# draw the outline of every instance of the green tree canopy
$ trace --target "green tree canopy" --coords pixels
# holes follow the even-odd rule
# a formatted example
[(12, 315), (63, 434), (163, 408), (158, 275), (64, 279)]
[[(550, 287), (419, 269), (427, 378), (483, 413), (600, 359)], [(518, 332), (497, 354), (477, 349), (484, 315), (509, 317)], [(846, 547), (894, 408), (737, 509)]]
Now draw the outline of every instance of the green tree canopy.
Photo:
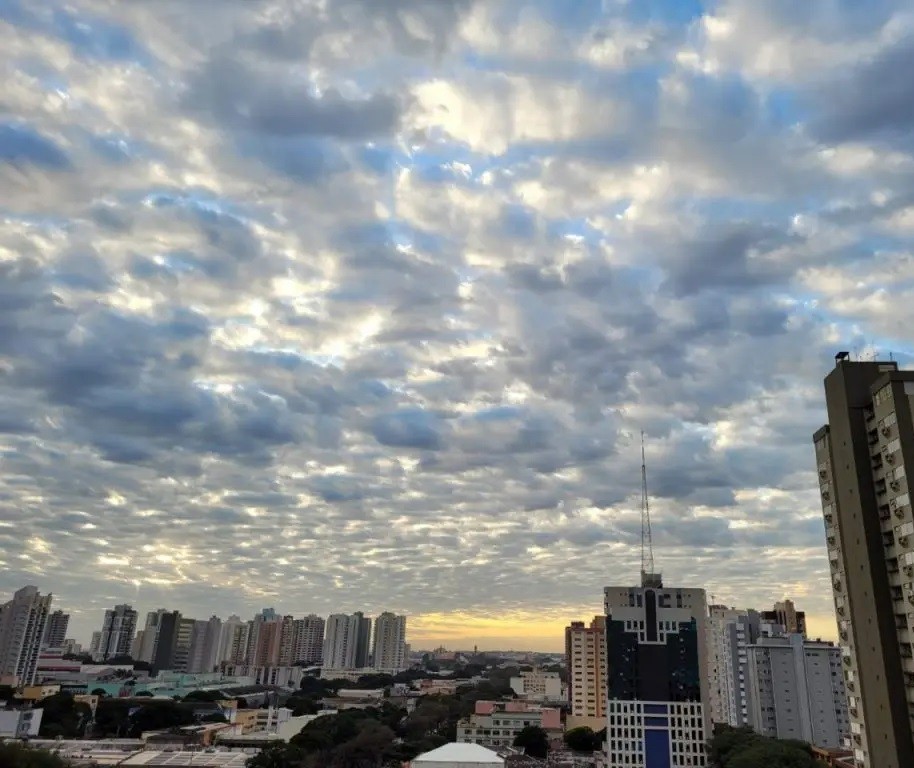
[(514, 739), (513, 745), (524, 749), (525, 754), (531, 757), (543, 759), (547, 756), (549, 749), (549, 742), (548, 735), (544, 729), (538, 726), (525, 726)]
[(69, 764), (59, 756), (49, 751), (31, 748), (16, 742), (5, 742), (0, 744), (0, 766), (11, 768), (68, 768)]
[(793, 740), (779, 740), (763, 736), (747, 728), (719, 727), (710, 741), (709, 752), (711, 764), (717, 768), (817, 768), (818, 764), (814, 757), (808, 744)]
[(564, 736), (564, 740), (567, 746), (574, 751), (579, 752), (592, 752), (601, 748), (603, 739), (589, 727), (584, 726), (567, 730)]

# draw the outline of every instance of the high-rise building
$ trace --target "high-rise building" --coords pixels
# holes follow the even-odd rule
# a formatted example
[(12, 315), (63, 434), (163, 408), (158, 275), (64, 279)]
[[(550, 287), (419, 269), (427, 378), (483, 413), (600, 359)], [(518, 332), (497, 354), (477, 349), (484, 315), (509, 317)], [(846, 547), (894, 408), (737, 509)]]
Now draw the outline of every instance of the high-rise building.
[(124, 657), (129, 656), (136, 629), (137, 612), (128, 604), (122, 604), (105, 611), (98, 651), (99, 657), (103, 660), (116, 657)]
[(332, 614), (326, 621), (324, 646), (322, 666), (326, 669), (355, 669), (356, 650), (361, 622), (359, 615)]
[(156, 626), (157, 639), (155, 645), (155, 652), (151, 662), (151, 667), (153, 674), (166, 670), (176, 670), (175, 661), (178, 655), (179, 630), (182, 619), (181, 613), (177, 611), (167, 612), (158, 615)]
[(712, 722), (728, 724), (734, 727), (747, 727), (749, 722), (748, 677), (747, 647), (759, 639), (761, 620), (758, 612), (714, 605), (709, 608), (708, 631), (709, 707)]
[(220, 644), (219, 663), (228, 662), (235, 664), (244, 664), (245, 661), (249, 630), (249, 622), (242, 621), (238, 616), (232, 614), (223, 625)]
[(30, 685), (34, 683), (38, 659), (52, 600), (52, 594), (42, 596), (34, 586), (26, 586), (15, 592), (11, 600), (0, 606), (0, 678), (11, 681), (16, 685)]
[(70, 615), (61, 610), (57, 610), (49, 614), (45, 628), (42, 645), (49, 648), (58, 648), (62, 647), (65, 639), (69, 623)]
[(785, 601), (775, 603), (773, 607), (770, 611), (762, 611), (760, 615), (762, 621), (766, 623), (780, 625), (786, 633), (794, 633), (806, 636), (806, 629), (805, 612), (801, 611), (796, 611), (794, 603), (788, 599), (783, 600)]
[(372, 639), (372, 619), (364, 616), (362, 612), (357, 612), (354, 614), (358, 619), (358, 631), (354, 663), (355, 668), (365, 668), (369, 666), (371, 661)]
[(849, 734), (849, 725), (846, 693), (842, 674), (841, 650), (830, 643), (806, 640), (801, 634), (791, 633), (772, 637), (763, 636), (747, 648), (747, 662), (750, 711), (747, 725), (763, 735), (783, 739), (797, 739), (825, 748), (840, 748)]
[(324, 618), (311, 614), (300, 619), (294, 621), (294, 662), (303, 662), (310, 665), (321, 664), (325, 625)]
[(405, 638), (407, 617), (402, 615), (396, 615), (390, 612), (384, 612), (375, 618), (374, 625), (373, 665), (375, 669), (395, 674), (407, 667), (405, 655)]
[(168, 612), (165, 608), (161, 608), (154, 611), (148, 612), (146, 618), (144, 627), (141, 631), (142, 635), (138, 631), (134, 645), (133, 658), (136, 660), (151, 663), (155, 656), (159, 632), (161, 617)]
[(566, 665), (568, 672), (568, 700), (572, 716), (604, 718), (606, 713), (606, 647), (605, 616), (595, 616), (589, 627), (580, 621), (572, 622), (565, 631)]
[(91, 636), (88, 653), (94, 661), (100, 660), (100, 649), (102, 638), (102, 631), (94, 631)]
[(641, 587), (606, 587), (605, 592), (607, 662), (607, 761), (609, 765), (634, 766), (641, 768), (675, 768), (707, 765), (705, 745), (710, 729), (707, 659), (706, 599), (704, 590), (663, 587), (659, 573), (643, 573)]
[(849, 705), (851, 738), (856, 761), (863, 768), (908, 768), (914, 765), (914, 610), (914, 523), (908, 479), (914, 469), (914, 423), (912, 419), (914, 371), (899, 371), (895, 362), (851, 362), (845, 352), (836, 356), (836, 367), (825, 377), (825, 396), (829, 423), (815, 432), (814, 439), (827, 545)]

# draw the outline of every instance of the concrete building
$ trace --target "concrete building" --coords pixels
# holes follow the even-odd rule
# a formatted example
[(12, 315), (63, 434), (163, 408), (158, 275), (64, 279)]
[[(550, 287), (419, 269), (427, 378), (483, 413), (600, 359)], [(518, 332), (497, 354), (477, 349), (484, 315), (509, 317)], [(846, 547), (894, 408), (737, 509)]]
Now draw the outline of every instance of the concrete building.
[(664, 588), (659, 574), (643, 574), (641, 587), (606, 587), (605, 592), (607, 650), (607, 761), (609, 765), (674, 768), (685, 766), (706, 766), (705, 744), (710, 733), (709, 688), (707, 670), (707, 609), (704, 589)]
[(48, 617), (42, 641), (42, 646), (56, 648), (63, 647), (65, 641), (69, 623), (70, 615), (61, 610), (56, 610), (48, 615)]
[(134, 660), (151, 663), (155, 656), (161, 618), (168, 612), (165, 608), (160, 608), (147, 614), (141, 637), (133, 656)]
[(825, 748), (839, 748), (849, 735), (848, 707), (842, 671), (841, 650), (830, 643), (806, 640), (801, 634), (789, 634), (778, 637), (761, 637), (756, 644), (748, 646), (749, 697), (750, 707), (749, 727), (764, 735), (782, 739), (797, 739)]
[(510, 684), (512, 689), (517, 696), (522, 697), (529, 701), (562, 703), (565, 699), (567, 694), (559, 673), (546, 671), (540, 668), (522, 671), (518, 676), (510, 678)]
[(303, 662), (310, 665), (317, 665), (321, 663), (322, 657), (325, 626), (324, 618), (311, 614), (295, 621), (293, 634), (294, 656), (293, 662)]
[(749, 725), (748, 663), (748, 646), (759, 639), (761, 628), (761, 618), (758, 612), (751, 610), (742, 610), (716, 605), (709, 608), (708, 633), (709, 705), (711, 722), (728, 724), (734, 727), (745, 727)]
[(105, 611), (98, 651), (98, 655), (101, 660), (117, 657), (124, 657), (129, 656), (136, 630), (137, 612), (128, 604), (122, 604)]
[(405, 669), (407, 665), (405, 654), (405, 638), (407, 617), (402, 615), (396, 615), (390, 612), (384, 612), (375, 618), (372, 658), (374, 669), (394, 674)]
[(287, 615), (282, 618), (280, 629), (280, 634), (278, 660), (277, 663), (281, 666), (290, 666), (296, 661), (295, 656), (295, 621), (291, 615)]
[(38, 735), (44, 709), (37, 708), (19, 710), (8, 710), (0, 711), (0, 739), (28, 739)]
[(52, 600), (52, 594), (42, 596), (34, 586), (25, 586), (16, 592), (11, 600), (0, 606), (0, 680), (15, 685), (33, 685), (39, 655)]
[(222, 640), (222, 662), (237, 664), (247, 664), (247, 651), (252, 632), (253, 622), (243, 622), (236, 616), (232, 616), (226, 623), (223, 629)]
[(88, 653), (93, 660), (100, 660), (100, 650), (102, 635), (101, 631), (94, 631), (91, 636)]
[(177, 651), (179, 628), (182, 619), (180, 611), (173, 611), (159, 614), (155, 630), (157, 636), (155, 644), (155, 652), (151, 661), (151, 667), (154, 674), (166, 670), (175, 671), (175, 663)]
[(552, 738), (562, 734), (561, 709), (541, 707), (521, 701), (496, 702), (492, 701), (476, 701), (474, 715), (457, 722), (457, 743), (472, 743), (494, 749), (512, 746), (515, 738), (526, 726), (542, 727)]
[(236, 641), (237, 628), (246, 624), (236, 615), (231, 615), (222, 625), (219, 647), (217, 655), (217, 663), (228, 662), (230, 661), (234, 663), (236, 660), (233, 655), (233, 651), (237, 648)]
[(566, 666), (568, 673), (568, 700), (572, 717), (582, 717), (605, 718), (606, 712), (606, 620), (604, 616), (596, 616), (588, 627), (582, 622), (573, 622), (565, 629)]
[(855, 757), (861, 768), (908, 768), (914, 764), (914, 608), (914, 521), (908, 477), (914, 469), (914, 423), (912, 419), (914, 371), (899, 371), (895, 362), (850, 362), (846, 353), (838, 354), (835, 368), (825, 378), (825, 396), (829, 422), (815, 433), (814, 440), (828, 554), (842, 651)]
[(354, 664), (355, 668), (364, 668), (371, 666), (372, 634), (372, 622), (370, 618), (364, 616), (362, 612), (357, 612), (353, 615), (358, 618), (358, 628)]
[(327, 618), (323, 654), (323, 665), (324, 669), (343, 670), (356, 668), (356, 649), (358, 642), (359, 632), (362, 625), (360, 615), (333, 614)]
[(786, 633), (806, 635), (806, 629), (805, 612), (796, 610), (793, 602), (786, 598), (784, 601), (775, 603), (773, 607), (770, 611), (762, 611), (760, 615), (763, 622), (771, 624), (780, 625)]

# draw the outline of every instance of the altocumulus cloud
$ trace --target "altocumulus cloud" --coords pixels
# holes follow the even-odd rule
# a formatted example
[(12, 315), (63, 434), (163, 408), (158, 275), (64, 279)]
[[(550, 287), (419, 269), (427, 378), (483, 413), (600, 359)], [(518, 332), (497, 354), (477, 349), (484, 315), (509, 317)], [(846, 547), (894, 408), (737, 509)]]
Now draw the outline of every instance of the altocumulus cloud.
[(252, 611), (266, 603), (293, 612), (391, 608), (415, 615), (496, 616), (526, 611), (566, 618), (597, 610), (603, 584), (634, 579), (638, 566), (638, 431), (647, 431), (658, 561), (671, 581), (702, 584), (728, 603), (764, 604), (789, 592), (826, 625), (831, 610), (809, 435), (824, 419), (819, 382), (836, 347), (878, 347), (909, 363), (914, 301), (914, 123), (910, 83), (914, 28), (905, 2), (797, 4), (763, 1), (597, 3), (447, 0), (375, 2), (21, 3), (0, 2), (0, 94), (0, 589), (36, 582), (78, 613), (73, 628), (83, 637), (112, 600), (180, 607), (191, 615)]

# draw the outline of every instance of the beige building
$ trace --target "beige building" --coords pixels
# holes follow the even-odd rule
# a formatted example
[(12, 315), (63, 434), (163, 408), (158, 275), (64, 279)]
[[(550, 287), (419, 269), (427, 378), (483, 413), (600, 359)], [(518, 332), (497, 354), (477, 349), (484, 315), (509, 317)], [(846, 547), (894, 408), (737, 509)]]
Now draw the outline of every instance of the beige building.
[(16, 592), (11, 600), (0, 606), (0, 677), (11, 682), (15, 685), (30, 685), (34, 683), (40, 649), (45, 630), (52, 599), (51, 594), (41, 595), (35, 586), (26, 586)]
[(604, 718), (606, 714), (605, 706), (607, 697), (606, 684), (607, 657), (605, 627), (605, 616), (595, 616), (589, 627), (582, 622), (573, 622), (565, 629), (566, 649), (566, 662), (568, 673), (567, 693), (572, 716)]
[(851, 745), (860, 768), (909, 768), (914, 765), (914, 580), (914, 521), (908, 477), (914, 469), (914, 371), (899, 371), (895, 362), (851, 362), (845, 352), (836, 356), (836, 367), (824, 380), (829, 423), (814, 434), (819, 485), (850, 716)]

